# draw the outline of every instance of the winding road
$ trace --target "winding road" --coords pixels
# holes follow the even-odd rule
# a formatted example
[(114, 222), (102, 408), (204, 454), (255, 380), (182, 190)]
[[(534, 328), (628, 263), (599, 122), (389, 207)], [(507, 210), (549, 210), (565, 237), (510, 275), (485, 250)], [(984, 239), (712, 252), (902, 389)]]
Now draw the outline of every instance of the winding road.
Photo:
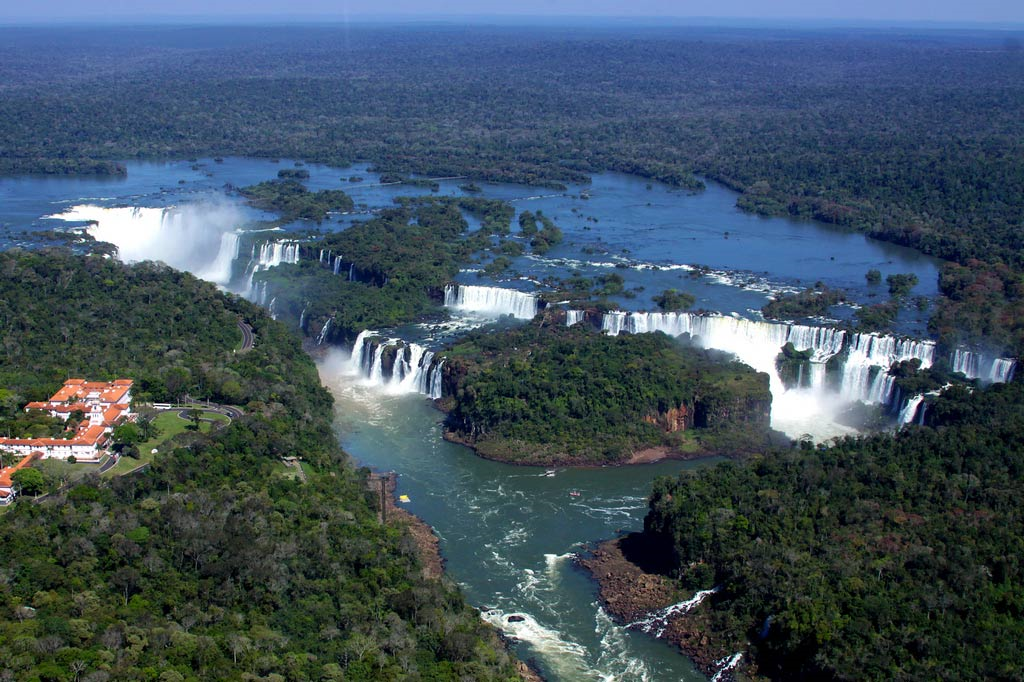
[(241, 348), (238, 352), (245, 352), (250, 350), (254, 347), (255, 341), (255, 335), (251, 325), (239, 318), (237, 324), (243, 336), (243, 340)]

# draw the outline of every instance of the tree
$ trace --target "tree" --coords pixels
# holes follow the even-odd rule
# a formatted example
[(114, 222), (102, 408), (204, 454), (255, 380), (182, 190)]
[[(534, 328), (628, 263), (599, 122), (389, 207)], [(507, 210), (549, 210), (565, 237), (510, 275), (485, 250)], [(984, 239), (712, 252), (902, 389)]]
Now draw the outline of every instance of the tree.
[(40, 494), (43, 490), (45, 486), (45, 480), (42, 474), (37, 470), (30, 468), (26, 468), (15, 472), (11, 475), (12, 482), (23, 494), (32, 496)]
[(659, 295), (653, 296), (652, 300), (657, 304), (660, 309), (667, 311), (683, 311), (689, 309), (694, 304), (696, 300), (694, 296), (686, 292), (681, 292), (675, 289), (666, 289)]

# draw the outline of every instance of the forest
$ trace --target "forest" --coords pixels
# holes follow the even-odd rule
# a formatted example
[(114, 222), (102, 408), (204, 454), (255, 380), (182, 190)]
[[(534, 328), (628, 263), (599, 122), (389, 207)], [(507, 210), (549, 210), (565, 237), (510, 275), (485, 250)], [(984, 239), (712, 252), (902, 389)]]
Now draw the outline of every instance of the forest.
[[(0, 118), (7, 126), (0, 140), (0, 173), (116, 173), (125, 159), (238, 155), (299, 159), (342, 166), (364, 160), (398, 182), (412, 173), (557, 186), (602, 170), (633, 173), (695, 191), (707, 177), (742, 192), (740, 207), (750, 211), (819, 219), (961, 263), (976, 261), (1021, 272), (1024, 212), (1024, 51), (1012, 49), (1017, 35), (962, 31), (780, 30), (673, 28), (627, 30), (432, 26), (240, 27), (104, 29), (0, 29)], [(1006, 354), (1020, 346), (1024, 331), (1003, 313), (1020, 302), (1017, 289), (981, 309), (951, 304), (943, 318), (964, 321), (960, 335), (975, 341), (1009, 338)]]
[[(25, 497), (3, 515), (0, 530), (0, 674), (1, 679), (100, 682), (113, 679), (240, 680), (518, 679), (512, 659), (452, 585), (423, 577), (416, 546), (401, 525), (381, 523), (362, 471), (357, 471), (337, 445), (332, 428), (332, 401), (294, 334), (253, 305), (183, 273), (150, 263), (129, 267), (109, 259), (50, 251), (0, 253), (0, 323), (5, 350), (0, 356), (5, 418), (29, 399), (49, 394), (69, 375), (101, 379), (132, 376), (143, 399), (209, 398), (243, 408), (244, 416), (213, 432), (188, 434), (142, 473), (105, 479), (86, 477), (61, 494), (37, 504)], [(283, 456), (298, 456), (308, 466), (306, 480), (284, 475)], [(238, 319), (249, 321), (256, 334), (255, 348), (242, 353)]]
[(757, 673), (770, 679), (969, 679), (1018, 680), (1024, 663), (1019, 643), (1024, 635), (1024, 520), (1021, 511), (1024, 498), (1024, 386), (1018, 382), (973, 392), (961, 386), (948, 389), (930, 405), (926, 424), (890, 434), (844, 439), (829, 447), (808, 447), (657, 480), (643, 529), (652, 554), (669, 560), (671, 574), (686, 589), (720, 588), (697, 618), (712, 640), (729, 651), (748, 647)]
[(450, 436), (469, 445), (485, 457), (524, 464), (604, 464), (625, 462), (635, 451), (662, 446), (678, 456), (694, 457), (720, 451), (732, 454), (763, 450), (770, 445), (768, 423), (771, 401), (767, 377), (721, 353), (700, 349), (662, 334), (608, 336), (582, 325), (570, 327), (542, 319), (529, 325), (500, 331), (485, 329), (468, 334), (443, 352), (449, 398), (441, 402)]

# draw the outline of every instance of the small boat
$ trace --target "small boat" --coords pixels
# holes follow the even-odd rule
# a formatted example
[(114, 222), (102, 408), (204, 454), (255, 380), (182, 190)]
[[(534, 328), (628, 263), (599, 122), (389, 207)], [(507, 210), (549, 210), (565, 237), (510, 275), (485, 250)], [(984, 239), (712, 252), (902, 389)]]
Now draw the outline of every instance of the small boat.
[(553, 470), (547, 470), (541, 475), (544, 477), (554, 477), (556, 474), (556, 470), (552, 469)]
[(403, 494), (399, 496), (399, 501), (402, 503), (409, 503), (410, 499), (408, 495)]
[(580, 497), (581, 493), (577, 490), (573, 490), (569, 492), (569, 495), (573, 497)]

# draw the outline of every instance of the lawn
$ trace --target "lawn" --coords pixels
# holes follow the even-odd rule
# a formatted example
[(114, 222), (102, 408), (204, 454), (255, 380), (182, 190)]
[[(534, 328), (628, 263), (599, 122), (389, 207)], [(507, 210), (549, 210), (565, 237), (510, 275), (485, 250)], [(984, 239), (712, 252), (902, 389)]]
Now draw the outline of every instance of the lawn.
[[(104, 474), (108, 476), (116, 476), (124, 474), (144, 464), (151, 462), (155, 455), (152, 451), (155, 449), (160, 450), (163, 445), (176, 436), (186, 431), (190, 421), (179, 417), (179, 410), (160, 412), (154, 419), (154, 425), (157, 430), (157, 435), (151, 439), (139, 444), (140, 458), (122, 457), (118, 463)], [(230, 417), (214, 412), (202, 411), (201, 419), (210, 420), (226, 424), (230, 422)], [(212, 425), (210, 421), (200, 421), (200, 429), (201, 433), (208, 433)]]

